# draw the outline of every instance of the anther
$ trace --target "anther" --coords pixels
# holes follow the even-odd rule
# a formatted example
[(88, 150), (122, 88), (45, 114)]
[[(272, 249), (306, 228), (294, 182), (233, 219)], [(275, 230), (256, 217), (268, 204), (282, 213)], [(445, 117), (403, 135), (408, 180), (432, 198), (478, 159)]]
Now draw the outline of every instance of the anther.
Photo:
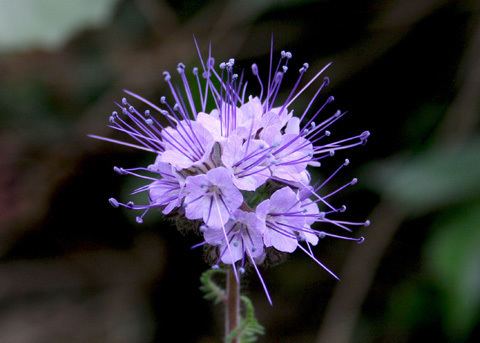
[(321, 231), (317, 233), (318, 237), (321, 239), (325, 238), (326, 236), (325, 232)]
[(192, 70), (192, 72), (195, 76), (198, 75), (198, 68), (196, 67), (195, 66)]
[(216, 264), (211, 267), (213, 270), (218, 270), (220, 268), (218, 264)]
[(119, 206), (119, 205), (118, 201), (114, 198), (109, 198), (108, 200), (111, 206), (116, 207), (114, 208), (118, 208)]
[(283, 49), (281, 52), (281, 57), (284, 58), (286, 57), (286, 53)]
[(150, 116), (150, 110), (145, 110), (144, 113), (145, 116), (148, 117)]
[(142, 224), (143, 222), (143, 218), (141, 216), (137, 216), (136, 218), (136, 222), (139, 224)]
[(330, 78), (328, 77), (324, 77), (323, 83), (324, 81), (325, 86), (328, 86), (330, 83)]
[(365, 228), (366, 227), (370, 226), (371, 223), (370, 220), (366, 220), (364, 223)]
[(283, 67), (282, 65), (282, 69), (285, 74), (288, 70), (288, 67), (284, 65)]
[(345, 212), (347, 210), (347, 206), (346, 205), (342, 205), (338, 210), (340, 212)]
[(363, 141), (366, 141), (369, 136), (370, 136), (370, 132), (369, 131), (365, 131), (360, 135), (360, 139)]
[(226, 68), (226, 64), (227, 63), (223, 62), (219, 64), (219, 68), (222, 70), (224, 70)]
[(329, 137), (331, 135), (331, 131), (327, 130), (324, 132), (325, 136)]
[(332, 96), (330, 96), (327, 98), (327, 102), (330, 103), (334, 101), (335, 100), (334, 96), (330, 95)]
[(344, 164), (344, 166), (348, 166), (350, 163), (349, 159), (345, 159), (343, 166)]
[(258, 75), (258, 68), (257, 63), (256, 65), (255, 63), (251, 65), (252, 72), (255, 76)]
[(161, 96), (160, 101), (162, 104), (166, 104), (166, 97), (165, 96)]
[(287, 59), (291, 59), (293, 55), (292, 54), (291, 52), (287, 51), (286, 54), (285, 53)]
[(207, 62), (207, 66), (210, 68), (212, 68), (213, 67), (215, 63), (215, 59), (213, 57), (209, 57), (211, 58), (208, 58)]
[(150, 126), (154, 124), (153, 120), (149, 118), (148, 118), (145, 120), (146, 124)]
[(165, 82), (166, 81), (170, 81), (171, 77), (170, 73), (168, 71), (164, 71), (163, 74)]
[(232, 80), (236, 80), (238, 78), (238, 74), (233, 74), (232, 76)]
[(365, 238), (363, 237), (359, 237), (356, 241), (357, 244), (362, 244), (365, 240)]
[(126, 173), (124, 169), (120, 167), (114, 166), (113, 168), (114, 172), (120, 175), (125, 175)]
[(135, 108), (133, 106), (129, 106), (128, 110), (130, 111), (128, 112), (134, 113), (135, 112)]
[(240, 266), (239, 271), (240, 274), (244, 274), (245, 272), (245, 268), (241, 267)]
[(358, 179), (357, 178), (353, 178), (351, 182), (350, 181), (350, 185), (355, 185), (358, 181)]
[(130, 201), (126, 203), (126, 207), (131, 208), (134, 206), (134, 202), (132, 201)]
[(124, 96), (122, 99), (122, 103), (123, 105), (127, 105), (127, 100)]
[(173, 107), (174, 112), (175, 111), (178, 111), (180, 107), (177, 102)]

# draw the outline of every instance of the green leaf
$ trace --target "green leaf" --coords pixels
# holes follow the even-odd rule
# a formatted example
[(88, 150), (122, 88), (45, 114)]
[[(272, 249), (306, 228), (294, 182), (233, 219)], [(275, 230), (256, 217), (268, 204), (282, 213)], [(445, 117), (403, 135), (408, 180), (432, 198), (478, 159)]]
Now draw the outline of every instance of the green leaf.
[(253, 304), (249, 298), (245, 296), (241, 296), (242, 304), (243, 302), (245, 315), (241, 320), (239, 326), (230, 333), (226, 339), (226, 343), (232, 342), (236, 338), (240, 338), (240, 343), (252, 343), (257, 341), (259, 335), (263, 335), (265, 331), (263, 327), (256, 318)]
[(423, 152), (418, 154), (412, 158), (399, 157), (373, 164), (364, 169), (362, 173), (365, 180), (365, 184), (398, 204), (402, 209), (412, 214), (421, 214), (442, 207), (477, 197), (480, 191), (480, 139), (476, 138), (464, 145), (449, 149), (436, 149)]
[(444, 308), (442, 312), (447, 330), (457, 340), (465, 339), (480, 318), (480, 211), (480, 203), (474, 204), (454, 211), (440, 220), (436, 226), (435, 233), (426, 245), (425, 256), (426, 264), (433, 274), (437, 285), (442, 292), (441, 303)]
[(0, 2), (0, 51), (15, 51), (36, 48), (54, 49), (58, 47), (80, 30), (101, 25), (109, 19), (117, 0), (20, 0), (5, 0)]
[(204, 298), (212, 301), (216, 304), (225, 301), (225, 290), (219, 286), (213, 279), (215, 275), (225, 275), (224, 271), (220, 269), (209, 269), (202, 273), (200, 278), (201, 284), (200, 290), (204, 292)]

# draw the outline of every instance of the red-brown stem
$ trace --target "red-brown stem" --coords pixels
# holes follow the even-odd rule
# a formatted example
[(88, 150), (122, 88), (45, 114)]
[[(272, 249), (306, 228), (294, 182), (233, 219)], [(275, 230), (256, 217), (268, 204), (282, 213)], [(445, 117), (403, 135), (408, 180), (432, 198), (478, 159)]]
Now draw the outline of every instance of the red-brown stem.
[[(237, 281), (234, 273), (232, 269), (227, 269), (226, 278), (226, 291), (225, 314), (225, 338), (239, 325), (240, 317), (240, 285)], [(238, 338), (231, 341), (233, 343), (237, 343), (239, 342)]]

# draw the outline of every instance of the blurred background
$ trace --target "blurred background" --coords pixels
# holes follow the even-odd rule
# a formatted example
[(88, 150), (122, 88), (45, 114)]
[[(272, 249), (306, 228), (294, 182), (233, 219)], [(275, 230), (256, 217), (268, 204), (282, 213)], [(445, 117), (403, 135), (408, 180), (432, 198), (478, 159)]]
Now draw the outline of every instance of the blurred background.
[[(327, 94), (335, 94), (337, 104), (351, 113), (332, 130), (342, 137), (368, 130), (373, 133), (367, 145), (337, 156), (325, 164), (325, 174), (347, 157), (353, 162), (335, 182), (339, 185), (357, 176), (361, 182), (335, 199), (350, 208), (345, 217), (354, 220), (371, 219), (372, 225), (359, 231), (367, 240), (361, 245), (326, 239), (315, 249), (318, 257), (342, 277), (338, 283), (300, 252), (280, 265), (263, 270), (275, 304), (270, 308), (254, 273), (243, 287), (256, 304), (257, 315), (268, 331), (260, 342), (415, 342), (427, 340), (438, 342), (478, 342), (480, 338), (480, 91), (480, 2), (473, 0), (368, 0), (352, 1), (322, 0), (241, 1), (139, 0), (0, 0), (0, 342), (220, 342), (222, 334), (222, 309), (202, 299), (198, 277), (207, 267), (200, 250), (189, 250), (200, 239), (194, 235), (181, 233), (157, 214), (149, 215), (142, 226), (135, 223), (135, 214), (109, 207), (107, 199), (113, 195), (125, 201), (137, 181), (113, 174), (112, 166), (149, 165), (153, 156), (86, 137), (90, 133), (111, 136), (107, 119), (124, 87), (154, 100), (167, 91), (160, 73), (182, 61), (189, 67), (198, 64), (191, 35), (195, 34), (204, 50), (211, 40), (217, 61), (233, 57), (248, 71), (253, 60), (266, 66), (271, 33), (275, 36), (275, 53), (283, 49), (293, 51), (295, 67), (309, 61), (311, 75), (329, 61), (335, 62), (328, 72), (332, 82)], [(307, 105), (308, 97), (297, 103), (298, 112)]]

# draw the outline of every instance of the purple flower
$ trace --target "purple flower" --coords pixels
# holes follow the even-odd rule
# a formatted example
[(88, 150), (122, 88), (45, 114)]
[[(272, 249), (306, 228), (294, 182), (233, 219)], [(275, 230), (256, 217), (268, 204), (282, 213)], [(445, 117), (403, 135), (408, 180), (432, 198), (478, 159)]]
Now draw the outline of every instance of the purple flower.
[(242, 260), (242, 265), (245, 265), (245, 257), (260, 261), (264, 255), (263, 234), (265, 230), (265, 223), (257, 217), (254, 212), (247, 212), (240, 210), (236, 210), (231, 219), (225, 224), (225, 233), (222, 228), (205, 227), (203, 231), (205, 242), (211, 245), (219, 247), (219, 256), (221, 261), (226, 264), (232, 264), (238, 261)]
[(285, 187), (274, 192), (270, 199), (265, 200), (258, 205), (256, 211), (258, 217), (265, 221), (266, 229), (263, 239), (266, 247), (272, 246), (279, 251), (290, 253), (294, 251), (298, 245), (298, 237), (295, 230), (298, 228), (303, 228), (305, 224), (305, 220), (298, 196), (290, 187)]
[(219, 228), (226, 224), (234, 211), (240, 207), (243, 202), (243, 197), (241, 193), (233, 184), (231, 171), (224, 167), (220, 167), (210, 170), (205, 174), (186, 177), (185, 193), (186, 191), (185, 204), (185, 214), (188, 219), (202, 219), (209, 227)]
[(159, 174), (160, 178), (149, 185), (149, 195), (151, 204), (162, 206), (164, 206), (163, 213), (168, 214), (174, 209), (180, 206), (184, 196), (184, 191), (185, 179), (179, 174), (178, 174), (174, 167), (166, 163), (156, 161), (156, 163), (149, 166), (149, 169)]
[[(310, 66), (306, 62), (298, 68), (296, 80), (284, 99), (279, 99), (284, 78), (291, 65), (292, 53), (282, 51), (278, 60), (273, 59), (273, 42), (269, 67), (261, 72), (255, 63), (251, 67), (253, 81), (258, 83), (259, 94), (247, 97), (247, 74), (242, 71), (240, 76), (236, 73), (234, 59), (216, 64), (210, 50), (205, 58), (196, 44), (201, 68), (194, 67), (188, 79), (186, 67), (182, 62), (177, 65), (178, 83), (174, 82), (169, 71), (163, 74), (170, 93), (169, 97), (162, 96), (159, 103), (154, 103), (130, 91), (125, 91), (132, 99), (149, 107), (142, 113), (125, 98), (115, 105), (119, 108), (110, 115), (110, 127), (128, 136), (130, 141), (125, 141), (92, 135), (96, 138), (149, 152), (155, 157), (155, 163), (148, 167), (114, 168), (119, 174), (139, 177), (146, 183), (131, 193), (136, 194), (146, 192), (149, 199), (148, 204), (122, 203), (113, 198), (109, 200), (111, 204), (142, 212), (137, 218), (139, 224), (150, 209), (161, 209), (165, 215), (185, 216), (188, 220), (200, 220), (204, 239), (199, 245), (215, 246), (219, 253), (219, 262), (232, 265), (236, 274), (236, 265), (243, 267), (248, 262), (255, 269), (270, 301), (266, 286), (257, 267), (271, 250), (288, 253), (300, 250), (335, 277), (337, 277), (315, 257), (312, 246), (318, 246), (321, 238), (335, 238), (360, 242), (364, 239), (341, 234), (337, 231), (353, 232), (353, 228), (368, 225), (369, 221), (357, 222), (338, 218), (346, 211), (346, 206), (335, 204), (335, 195), (356, 183), (357, 178), (332, 189), (331, 182), (349, 163), (348, 159), (316, 184), (312, 184), (310, 169), (331, 158), (339, 151), (363, 145), (369, 136), (369, 131), (347, 137), (333, 138), (330, 128), (347, 113), (332, 107), (335, 98), (322, 96), (330, 80), (320, 77), (330, 65), (325, 66), (308, 81), (303, 80)], [(316, 87), (314, 94), (299, 111), (296, 101), (307, 90)]]

